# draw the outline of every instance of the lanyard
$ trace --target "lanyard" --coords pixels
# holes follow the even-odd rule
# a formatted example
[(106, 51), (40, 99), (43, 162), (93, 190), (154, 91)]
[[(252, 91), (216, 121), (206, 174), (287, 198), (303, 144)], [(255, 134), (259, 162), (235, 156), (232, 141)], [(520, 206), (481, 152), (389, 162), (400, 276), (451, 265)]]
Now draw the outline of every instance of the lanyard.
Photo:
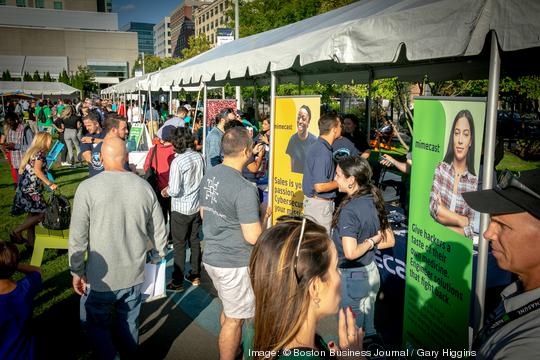
[(540, 309), (540, 298), (538, 298), (521, 307), (510, 312), (501, 314), (483, 327), (475, 338), (473, 342), (472, 349), (479, 349), (480, 345), (484, 343), (487, 339), (502, 327), (510, 322), (526, 315), (535, 310)]

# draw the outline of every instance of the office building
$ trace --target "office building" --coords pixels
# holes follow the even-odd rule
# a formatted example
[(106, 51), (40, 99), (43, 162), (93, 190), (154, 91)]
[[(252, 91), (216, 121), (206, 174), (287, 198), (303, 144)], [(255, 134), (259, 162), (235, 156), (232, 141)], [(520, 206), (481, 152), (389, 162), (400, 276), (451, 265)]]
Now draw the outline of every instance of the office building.
[(155, 24), (148, 23), (134, 22), (129, 22), (120, 29), (127, 32), (133, 32), (137, 33), (138, 43), (138, 52), (140, 53), (144, 52), (146, 54), (152, 55), (154, 52), (154, 36), (153, 31)]
[[(13, 1), (17, 6), (11, 6), (12, 0), (0, 1), (0, 38), (10, 40), (0, 42), (0, 72), (8, 70), (13, 78), (22, 78), (25, 72), (32, 74), (37, 70), (42, 76), (48, 71), (54, 79), (65, 69), (68, 73), (75, 73), (79, 66), (90, 68), (94, 73), (97, 82), (103, 87), (117, 83), (129, 77), (132, 68), (138, 56), (137, 33), (118, 31), (118, 15), (110, 12), (110, 0), (62, 0), (62, 10), (59, 5), (54, 5), (55, 1), (21, 0)], [(101, 6), (104, 11), (98, 11)]]
[(0, 0), (0, 5), (35, 8), (62, 10), (64, 10), (98, 12), (112, 12), (112, 0)]
[(155, 25), (153, 30), (154, 34), (154, 55), (158, 56), (162, 58), (171, 57), (171, 40), (170, 21), (170, 17), (164, 17), (159, 23)]
[(206, 3), (197, 8), (193, 15), (195, 23), (195, 36), (205, 35), (212, 46), (216, 46), (217, 42), (217, 29), (227, 28), (227, 25), (233, 20), (228, 16), (231, 11), (234, 11), (234, 0), (216, 0), (210, 3)]

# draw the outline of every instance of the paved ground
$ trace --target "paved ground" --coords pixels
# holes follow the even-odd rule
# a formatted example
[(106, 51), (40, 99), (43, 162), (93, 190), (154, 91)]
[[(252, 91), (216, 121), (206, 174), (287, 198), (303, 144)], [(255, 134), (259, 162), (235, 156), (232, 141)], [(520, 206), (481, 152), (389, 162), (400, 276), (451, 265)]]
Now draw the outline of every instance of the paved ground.
[[(168, 293), (167, 297), (143, 304), (140, 320), (140, 342), (142, 359), (191, 359), (195, 360), (218, 359), (217, 338), (219, 331), (219, 315), (221, 311), (221, 304), (208, 276), (203, 271), (202, 284), (198, 287), (192, 287), (190, 283), (185, 282), (186, 291), (179, 293)], [(85, 359), (90, 357), (89, 348), (79, 324), (79, 298), (75, 295), (59, 303), (34, 321), (37, 332), (37, 357), (45, 359)], [(394, 336), (401, 333), (401, 315), (393, 303), (396, 299), (384, 295), (377, 305), (376, 316), (376, 326), (385, 336), (385, 340), (389, 346), (399, 340)], [(320, 325), (318, 331), (326, 340), (337, 340), (337, 317), (332, 317), (324, 320)], [(383, 195), (387, 201), (395, 199), (395, 190), (388, 187)], [(168, 255), (168, 280), (172, 271), (172, 254)], [(55, 321), (61, 318), (62, 328), (55, 327)], [(388, 172), (385, 179), (398, 177)]]

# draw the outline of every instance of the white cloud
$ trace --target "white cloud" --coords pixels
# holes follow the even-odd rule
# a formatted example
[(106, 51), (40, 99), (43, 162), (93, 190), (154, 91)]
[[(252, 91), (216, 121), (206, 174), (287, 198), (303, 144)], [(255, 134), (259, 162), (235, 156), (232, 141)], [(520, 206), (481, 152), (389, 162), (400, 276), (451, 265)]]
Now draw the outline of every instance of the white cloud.
[(127, 12), (135, 10), (136, 6), (134, 4), (130, 3), (125, 5), (120, 6), (119, 11), (125, 11)]

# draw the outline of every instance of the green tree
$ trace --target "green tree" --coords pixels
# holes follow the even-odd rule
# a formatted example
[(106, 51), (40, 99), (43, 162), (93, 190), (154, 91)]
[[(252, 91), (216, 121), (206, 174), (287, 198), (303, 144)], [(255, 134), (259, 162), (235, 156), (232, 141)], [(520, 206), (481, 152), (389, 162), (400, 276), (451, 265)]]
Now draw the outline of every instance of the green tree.
[(82, 98), (87, 96), (98, 89), (98, 85), (95, 81), (95, 76), (93, 72), (87, 67), (79, 66), (77, 70), (70, 78), (70, 82), (71, 86), (76, 88), (82, 91)]
[(31, 75), (27, 72), (25, 72), (23, 76), (23, 81), (32, 81), (33, 79)]
[[(182, 61), (182, 59), (176, 58), (160, 58), (159, 56), (151, 55), (145, 55), (144, 60), (144, 68), (146, 74), (166, 68)], [(134, 67), (132, 71), (132, 75), (134, 76), (136, 70), (142, 70), (142, 59), (140, 56), (136, 63), (136, 67)]]
[[(349, 4), (357, 0), (259, 0), (247, 1), (243, 0), (240, 5), (240, 36), (244, 37), (287, 25)], [(234, 10), (231, 10), (228, 15), (232, 19), (234, 19)], [(230, 27), (234, 27), (234, 22), (231, 22)]]
[(34, 73), (33, 77), (32, 78), (33, 81), (42, 81), (41, 77), (38, 71), (36, 70)]
[(48, 82), (52, 82), (53, 80), (48, 70), (44, 75), (43, 80), (43, 81)]
[(2, 81), (13, 81), (13, 80), (9, 71), (10, 70), (7, 70), (2, 73)]
[(68, 85), (70, 84), (70, 78), (66, 70), (64, 69), (59, 76), (58, 81)]
[(211, 47), (210, 43), (207, 38), (207, 37), (203, 35), (197, 36), (191, 36), (188, 40), (188, 47), (182, 50), (182, 61), (186, 60), (202, 53), (210, 49)]

